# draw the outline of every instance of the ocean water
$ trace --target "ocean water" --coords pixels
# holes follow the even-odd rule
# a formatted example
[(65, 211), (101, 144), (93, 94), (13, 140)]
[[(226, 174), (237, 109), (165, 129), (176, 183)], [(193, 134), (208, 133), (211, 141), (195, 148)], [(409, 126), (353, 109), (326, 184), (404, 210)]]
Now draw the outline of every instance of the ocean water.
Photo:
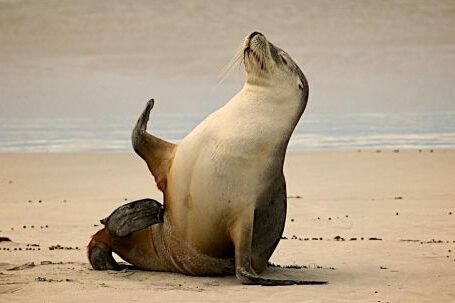
[[(392, 149), (399, 148), (406, 149), (429, 148), (455, 148), (455, 112), (436, 112), (434, 113), (377, 113), (355, 114), (305, 114), (297, 126), (289, 144), (289, 150), (379, 149), (377, 148)], [(25, 118), (0, 117), (0, 152), (118, 152), (131, 151), (130, 134), (137, 117), (118, 117), (76, 118)], [(149, 124), (149, 130), (155, 135), (173, 142), (178, 142), (206, 117), (202, 115), (167, 115), (153, 115)]]

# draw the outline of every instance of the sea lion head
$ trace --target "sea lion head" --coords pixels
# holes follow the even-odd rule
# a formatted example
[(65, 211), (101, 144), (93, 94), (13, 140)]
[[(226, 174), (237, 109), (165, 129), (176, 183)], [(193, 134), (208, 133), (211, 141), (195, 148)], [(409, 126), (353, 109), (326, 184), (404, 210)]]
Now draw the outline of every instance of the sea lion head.
[(283, 88), (299, 91), (302, 98), (306, 101), (308, 94), (308, 83), (303, 73), (299, 67), (287, 53), (267, 40), (265, 36), (258, 32), (254, 32), (245, 37), (243, 45), (243, 61), (246, 73), (246, 82), (250, 84), (257, 84), (271, 86), (279, 86)]

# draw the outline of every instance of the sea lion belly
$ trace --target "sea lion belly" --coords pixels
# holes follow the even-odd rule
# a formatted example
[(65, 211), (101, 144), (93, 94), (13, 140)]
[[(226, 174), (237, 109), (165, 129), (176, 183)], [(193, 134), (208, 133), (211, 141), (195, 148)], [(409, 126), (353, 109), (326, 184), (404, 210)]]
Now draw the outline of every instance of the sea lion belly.
[(276, 149), (279, 140), (283, 140), (282, 136), (274, 136), (271, 132), (277, 132), (277, 122), (270, 128), (270, 121), (267, 116), (269, 110), (266, 104), (259, 108), (256, 100), (249, 100), (242, 91), (224, 107), (209, 117), (181, 142), (177, 150), (169, 176), (168, 189), (173, 194), (168, 197), (170, 207), (169, 218), (175, 231), (185, 241), (202, 253), (217, 257), (233, 257), (233, 252), (230, 229), (235, 220), (246, 218), (253, 219), (255, 209), (261, 201), (259, 198), (267, 196), (271, 184), (276, 183), (273, 176), (283, 167)]

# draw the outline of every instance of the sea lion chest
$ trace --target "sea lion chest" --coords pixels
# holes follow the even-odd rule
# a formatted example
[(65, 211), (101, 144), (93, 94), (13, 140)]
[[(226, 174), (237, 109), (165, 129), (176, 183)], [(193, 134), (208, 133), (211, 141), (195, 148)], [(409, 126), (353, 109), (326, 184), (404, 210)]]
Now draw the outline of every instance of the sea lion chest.
[(226, 232), (229, 225), (243, 213), (250, 215), (261, 201), (260, 197), (267, 196), (267, 192), (277, 179), (281, 177), (286, 138), (283, 120), (274, 122), (274, 118), (281, 120), (273, 107), (260, 98), (250, 99), (241, 94), (232, 99), (227, 105), (207, 118), (179, 144), (170, 172), (167, 191), (166, 211), (174, 229), (184, 240), (203, 251), (210, 250), (211, 255), (223, 255), (230, 245), (229, 236)]

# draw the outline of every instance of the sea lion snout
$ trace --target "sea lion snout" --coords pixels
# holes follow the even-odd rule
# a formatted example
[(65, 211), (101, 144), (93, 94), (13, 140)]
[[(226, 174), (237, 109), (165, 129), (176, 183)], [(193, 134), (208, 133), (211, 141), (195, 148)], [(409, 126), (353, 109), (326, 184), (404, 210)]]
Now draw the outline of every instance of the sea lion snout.
[(257, 35), (265, 36), (261, 33), (256, 31), (254, 32), (252, 32), (249, 36), (249, 38), (250, 40)]

